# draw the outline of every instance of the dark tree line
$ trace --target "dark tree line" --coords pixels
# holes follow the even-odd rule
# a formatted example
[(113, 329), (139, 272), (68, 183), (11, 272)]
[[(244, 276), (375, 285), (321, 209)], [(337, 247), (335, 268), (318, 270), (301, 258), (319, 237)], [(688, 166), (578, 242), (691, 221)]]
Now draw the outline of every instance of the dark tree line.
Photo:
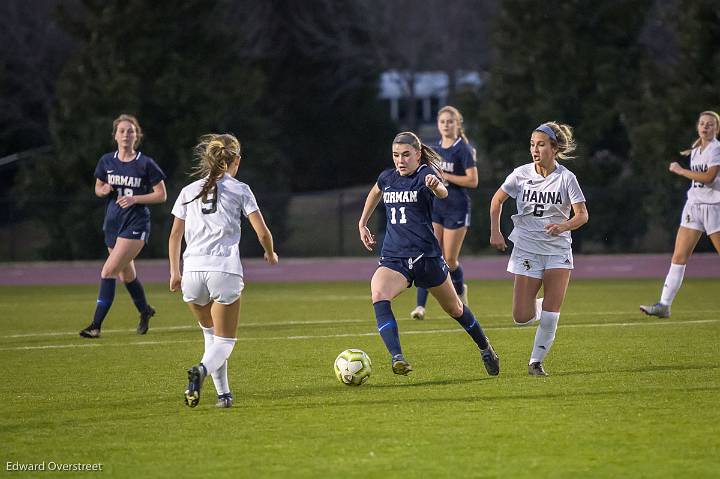
[[(579, 146), (576, 160), (568, 164), (586, 190), (591, 220), (578, 235), (587, 251), (667, 251), (671, 246), (689, 182), (668, 172), (669, 162), (682, 160), (680, 154), (697, 136), (695, 125), (699, 111), (720, 109), (720, 91), (717, 80), (720, 69), (720, 8), (716, 2), (656, 2), (649, 0), (628, 0), (613, 2), (582, 0), (550, 2), (529, 10), (522, 0), (504, 0), (497, 15), (492, 40), (494, 56), (482, 93), (461, 99), (463, 105), (490, 169), (482, 178), (495, 188), (513, 168), (528, 161), (528, 133), (542, 121), (557, 120), (574, 126)], [(484, 204), (479, 222), (486, 221)], [(477, 240), (482, 244), (488, 239), (481, 235)]]
[[(422, 71), (446, 71), (452, 80), (459, 70), (478, 70), (486, 80), (480, 91), (458, 91), (450, 81), (450, 101), (464, 112), (470, 138), (479, 145), (481, 190), (473, 194), (474, 224), (466, 249), (480, 251), (487, 246), (487, 205), (490, 195), (512, 168), (527, 161), (528, 132), (541, 121), (556, 120), (574, 125), (579, 145), (576, 159), (568, 165), (578, 176), (588, 196), (591, 221), (577, 237), (587, 251), (645, 251), (669, 249), (688, 183), (667, 172), (667, 166), (695, 137), (694, 124), (698, 111), (720, 108), (719, 78), (720, 7), (708, 0), (691, 2), (648, 0), (546, 2), (531, 8), (522, 0), (368, 1), (358, 2), (267, 0), (180, 0), (167, 7), (137, 0), (35, 0), (28, 2), (17, 0), (0, 4), (0, 156), (50, 143), (53, 153), (38, 153), (18, 174), (2, 169), (4, 193), (23, 200), (31, 215), (41, 220), (52, 240), (43, 254), (49, 258), (86, 258), (102, 255), (101, 206), (88, 211), (94, 166), (100, 154), (113, 148), (110, 121), (122, 111), (138, 115), (147, 137), (139, 149), (158, 160), (169, 176), (170, 199), (188, 179), (191, 149), (199, 135), (212, 131), (232, 131), (243, 141), (244, 158), (239, 177), (251, 184), (262, 201), (272, 229), (283, 238), (286, 200), (296, 192), (370, 184), (389, 162), (388, 143), (398, 127), (415, 128), (413, 74)], [(404, 125), (393, 125), (377, 91), (379, 73), (392, 68), (400, 72), (408, 98)], [(165, 235), (167, 211), (157, 211), (153, 234)], [(151, 243), (150, 255), (163, 255), (164, 241)], [(32, 205), (38, 198), (55, 202), (34, 211)]]

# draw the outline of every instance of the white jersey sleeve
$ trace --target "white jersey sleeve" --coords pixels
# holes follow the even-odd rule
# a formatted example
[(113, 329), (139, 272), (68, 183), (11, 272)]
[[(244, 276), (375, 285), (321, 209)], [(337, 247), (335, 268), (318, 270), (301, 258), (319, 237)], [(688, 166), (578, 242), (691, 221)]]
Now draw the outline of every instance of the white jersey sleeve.
[(515, 199), (518, 195), (520, 190), (520, 186), (518, 180), (518, 169), (516, 169), (509, 175), (508, 175), (504, 182), (501, 186), (501, 189), (511, 197)]
[(179, 195), (175, 202), (171, 212), (172, 215), (180, 219), (185, 220), (187, 213), (187, 206), (185, 203), (191, 198), (185, 199), (185, 194), (187, 190), (184, 188)]
[(566, 186), (571, 206), (573, 204), (582, 203), (586, 202), (586, 200), (578, 182), (576, 176), (568, 171), (567, 180), (567, 186)]
[(256, 199), (254, 195), (249, 186), (242, 184), (246, 187), (245, 190), (241, 196), (241, 207), (242, 213), (246, 218), (252, 213), (259, 210)]

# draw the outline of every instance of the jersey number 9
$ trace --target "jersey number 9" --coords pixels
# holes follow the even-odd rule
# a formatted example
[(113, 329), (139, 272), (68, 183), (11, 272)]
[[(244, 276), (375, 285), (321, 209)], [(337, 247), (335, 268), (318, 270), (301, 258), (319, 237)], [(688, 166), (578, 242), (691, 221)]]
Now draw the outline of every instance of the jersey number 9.
[(217, 210), (217, 185), (211, 193), (202, 197), (201, 200), (203, 205), (201, 208), (201, 212), (204, 214), (214, 214)]

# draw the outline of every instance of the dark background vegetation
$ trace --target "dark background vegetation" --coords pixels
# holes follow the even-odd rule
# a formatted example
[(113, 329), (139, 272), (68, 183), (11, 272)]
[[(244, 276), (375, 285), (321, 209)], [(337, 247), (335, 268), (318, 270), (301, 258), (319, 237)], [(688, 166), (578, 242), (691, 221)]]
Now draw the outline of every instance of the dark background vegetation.
[[(206, 132), (234, 132), (245, 148), (239, 179), (252, 185), (279, 245), (296, 254), (318, 254), (312, 249), (293, 248), (288, 238), (302, 231), (310, 240), (332, 234), (339, 246), (323, 250), (328, 254), (362, 254), (353, 236), (364, 194), (382, 169), (390, 166), (389, 143), (398, 129), (417, 129), (416, 101), (410, 88), (400, 124), (391, 122), (388, 105), (377, 97), (380, 72), (395, 68), (410, 77), (418, 71), (446, 71), (452, 80), (460, 70), (481, 72), (482, 87), (457, 90), (451, 80), (449, 101), (465, 114), (468, 134), (479, 151), (480, 188), (472, 193), (474, 223), (466, 242), (465, 253), (487, 252), (489, 197), (512, 168), (528, 161), (528, 135), (534, 126), (549, 119), (574, 125), (580, 148), (568, 167), (577, 174), (588, 198), (591, 222), (576, 233), (576, 250), (593, 253), (670, 251), (688, 183), (666, 169), (696, 137), (695, 124), (699, 111), (720, 108), (720, 5), (714, 1), (593, 0), (530, 2), (518, 0), (309, 1), (191, 0), (148, 2), (140, 0), (14, 0), (0, 3), (0, 158), (18, 154), (0, 168), (0, 235), (5, 246), (0, 259), (77, 259), (102, 257), (102, 200), (92, 198), (93, 170), (101, 154), (114, 149), (110, 122), (122, 112), (138, 115), (146, 136), (139, 150), (156, 159), (168, 175), (169, 204), (153, 207), (153, 238), (143, 255), (163, 257), (172, 204), (191, 167), (191, 146)], [(327, 199), (310, 209), (297, 206), (314, 194)], [(299, 223), (290, 217), (293, 203), (307, 218)]]

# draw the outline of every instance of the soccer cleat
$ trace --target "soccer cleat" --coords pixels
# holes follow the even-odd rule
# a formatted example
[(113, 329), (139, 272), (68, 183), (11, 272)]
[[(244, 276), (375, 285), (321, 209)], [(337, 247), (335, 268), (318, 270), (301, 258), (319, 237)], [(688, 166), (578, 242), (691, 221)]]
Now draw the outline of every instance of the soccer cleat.
[(79, 336), (86, 338), (98, 338), (101, 336), (101, 332), (100, 328), (95, 326), (91, 323), (89, 326), (79, 332)]
[(425, 314), (425, 308), (422, 306), (417, 306), (410, 314), (411, 319), (418, 320), (424, 320)]
[(488, 346), (485, 350), (481, 350), (481, 357), (484, 364), (486, 370), (489, 375), (493, 376), (497, 376), (500, 371), (500, 360), (498, 356), (495, 352), (492, 346), (488, 342)]
[(136, 330), (137, 334), (142, 335), (146, 334), (149, 328), (149, 322), (150, 318), (154, 316), (156, 312), (152, 306), (148, 305), (144, 312), (140, 313), (140, 320)]
[(228, 408), (232, 407), (233, 403), (233, 398), (232, 393), (225, 393), (227, 394), (218, 395), (217, 397), (217, 401), (215, 405), (218, 408)]
[(541, 362), (533, 362), (529, 364), (528, 369), (528, 374), (532, 376), (548, 376), (543, 367)]
[(407, 375), (413, 370), (411, 366), (405, 359), (402, 354), (399, 354), (392, 357), (392, 369), (394, 374), (403, 375)]
[(200, 401), (200, 393), (202, 385), (206, 375), (204, 366), (201, 364), (192, 367), (187, 371), (188, 375), (188, 386), (185, 392), (185, 404), (192, 408), (196, 407)]
[(463, 291), (461, 295), (459, 296), (462, 303), (466, 306), (468, 306), (468, 286), (465, 284), (463, 284)]
[(641, 305), (640, 308), (641, 311), (650, 316), (655, 316), (659, 318), (670, 318), (670, 307), (659, 302), (652, 305)]

